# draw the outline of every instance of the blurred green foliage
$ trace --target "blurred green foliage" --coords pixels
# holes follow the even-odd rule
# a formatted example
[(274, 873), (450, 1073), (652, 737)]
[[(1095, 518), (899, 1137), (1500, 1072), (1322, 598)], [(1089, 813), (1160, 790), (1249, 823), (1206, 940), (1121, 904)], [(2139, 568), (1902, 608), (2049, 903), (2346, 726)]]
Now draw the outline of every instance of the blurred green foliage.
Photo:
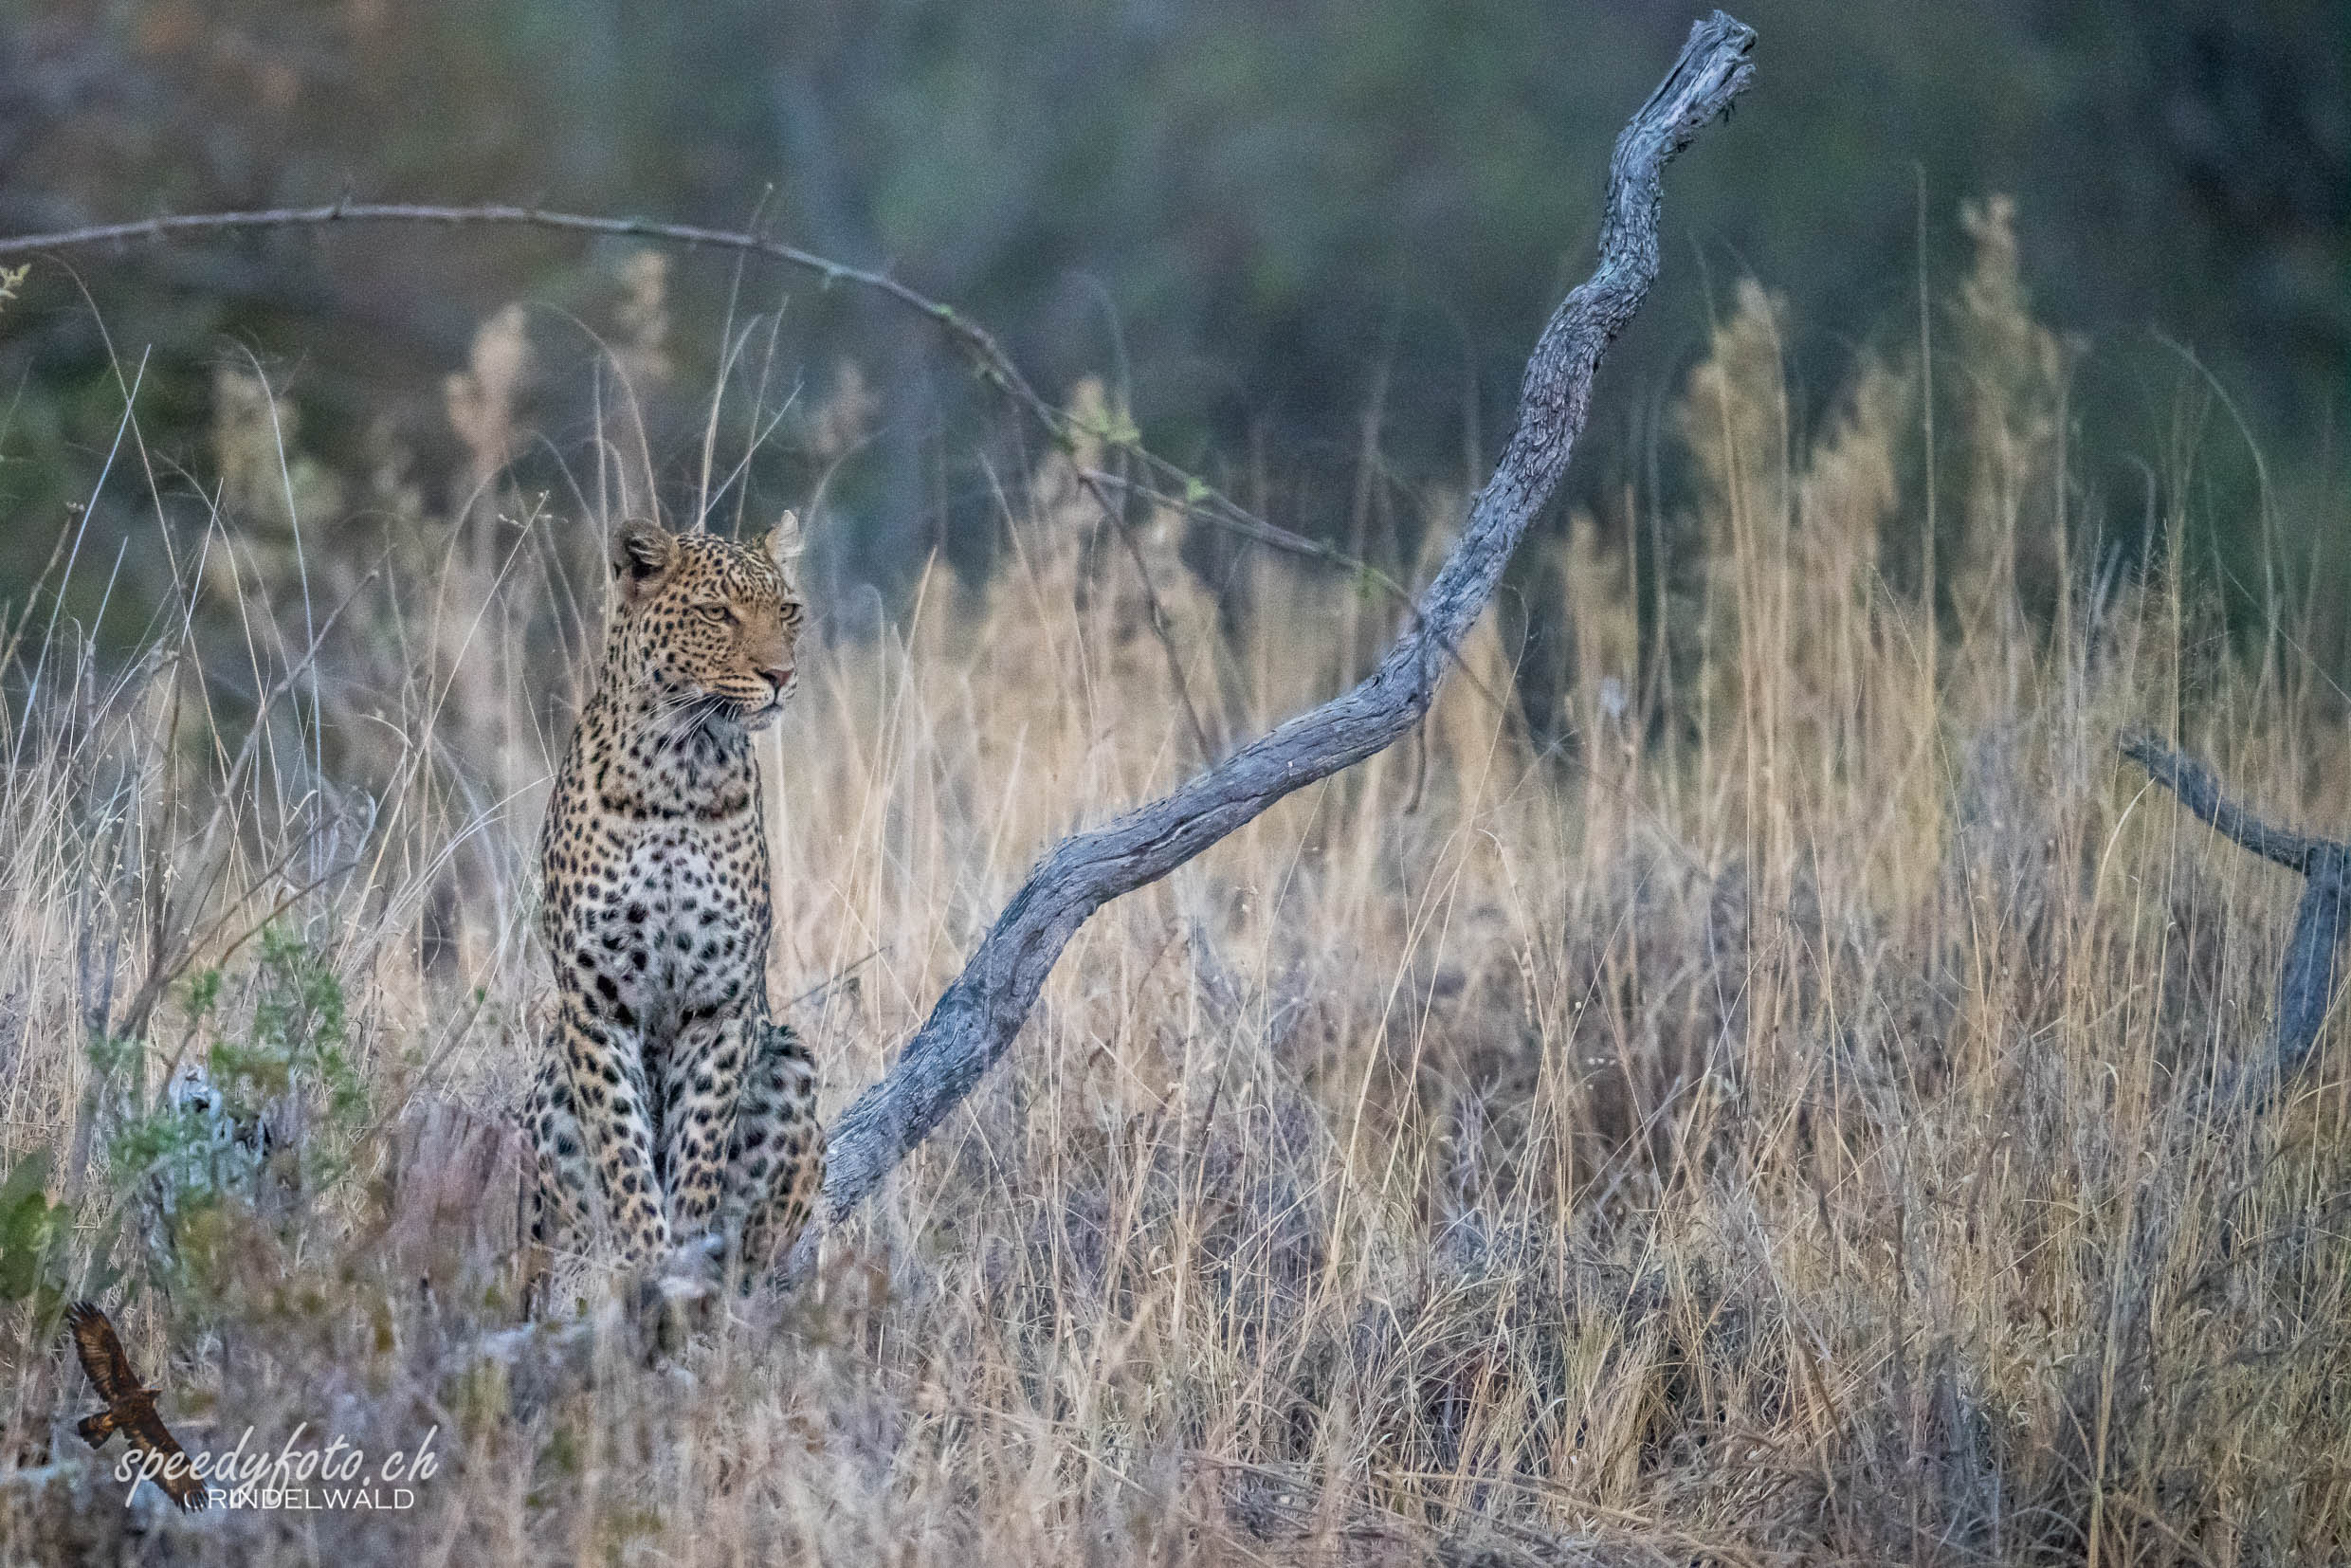
[[(371, 1114), (367, 1088), (349, 1057), (344, 988), (320, 952), (285, 927), (273, 924), (261, 932), (259, 956), (248, 977), (250, 1012), (240, 1031), (223, 1027), (217, 1016), (225, 975), (210, 968), (191, 977), (187, 1000), (189, 1030), (215, 1035), (200, 1071), (178, 1074), (151, 1106), (121, 1119), (107, 1140), (108, 1162), (117, 1187), (130, 1197), (142, 1221), (150, 1267), (165, 1277), (180, 1277), (191, 1261), (204, 1265), (214, 1243), (252, 1213), (291, 1233), (317, 1199), (343, 1176)], [(94, 1054), (93, 1068), (110, 1076), (134, 1064), (140, 1047), (135, 1043)], [(199, 1289), (212, 1290), (219, 1282), (198, 1279)], [(236, 1212), (224, 1222), (218, 1212), (226, 1205)]]
[(0, 1302), (12, 1303), (32, 1299), (38, 1311), (46, 1314), (63, 1300), (65, 1248), (71, 1236), (72, 1215), (66, 1204), (47, 1202), (46, 1192), (50, 1164), (48, 1151), (37, 1150), (21, 1158), (0, 1185)]

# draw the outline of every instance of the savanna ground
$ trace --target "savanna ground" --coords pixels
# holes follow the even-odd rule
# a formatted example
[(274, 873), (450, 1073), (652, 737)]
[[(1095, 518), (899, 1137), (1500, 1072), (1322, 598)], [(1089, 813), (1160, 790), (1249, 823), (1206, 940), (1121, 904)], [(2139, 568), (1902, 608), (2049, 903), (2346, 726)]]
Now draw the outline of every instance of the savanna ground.
[[(1859, 359), (1832, 419), (1792, 430), (1775, 301), (1740, 288), (1671, 421), (1699, 482), (1673, 529), (1702, 568), (1663, 589), (1584, 520), (1512, 581), (1568, 605), (1559, 735), (1531, 735), (1490, 619), (1417, 738), (1291, 801), (1077, 937), (1011, 1058), (851, 1225), (780, 1313), (747, 1312), (649, 1368), (614, 1350), (584, 1391), (518, 1383), (471, 1349), (514, 1320), (515, 1142), (499, 1120), (526, 1082), (551, 985), (531, 936), (533, 831), (599, 624), (603, 521), (648, 506), (642, 453), (617, 435), (570, 496), (501, 486), (515, 319), (490, 323), (449, 408), (482, 471), (481, 504), (445, 519), (380, 477), (325, 475), (291, 455), (266, 390), (224, 373), (214, 475), (162, 472), (129, 422), (106, 483), (212, 496), (197, 525), (156, 528), (181, 591), (136, 658), (100, 658), (40, 598), (10, 616), (0, 884), (0, 1151), (21, 1178), (0, 1200), (0, 1466), (64, 1466), (0, 1486), (9, 1558), (242, 1562), (2320, 1562), (2351, 1558), (2351, 1155), (2342, 1065), (2327, 1048), (2271, 1115), (2206, 1116), (2200, 1090), (2260, 1048), (2295, 884), (2215, 840), (2113, 756), (2123, 723), (2173, 732), (2280, 817), (2323, 828), (2351, 820), (2342, 702), (2296, 647), (2323, 598), (2278, 593), (2271, 635), (2231, 638), (2174, 545), (2127, 561), (2101, 549), (2067, 457), (2066, 353), (2025, 311), (2000, 211), (1982, 210), (1977, 270), (1935, 319), (1953, 376), (1930, 465), (1917, 356)], [(1219, 738), (1250, 734), (1351, 680), (1396, 625), (1395, 605), (1321, 572), (1260, 560), (1220, 599), (1179, 558), (1175, 519), (1138, 520), (1168, 640), (1151, 634), (1134, 563), (1056, 456), (1002, 483), (1000, 567), (982, 589), (934, 569), (895, 632), (822, 640), (767, 753), (779, 912), (772, 987), (820, 1054), (829, 1112), (876, 1077), (1044, 846), (1197, 766), (1190, 707)], [(61, 1293), (100, 1288), (191, 1448), (338, 1435), (376, 1455), (437, 1432), (442, 1465), (402, 1513), (127, 1511), (69, 1429), (90, 1401), (54, 1330)], [(331, 488), (386, 514), (381, 557), (303, 556), (289, 520)], [(1943, 549), (1888, 566), (1937, 508)], [(1430, 494), (1427, 534), (1442, 549), (1461, 498)], [(209, 1116), (183, 1086), (209, 1063)]]

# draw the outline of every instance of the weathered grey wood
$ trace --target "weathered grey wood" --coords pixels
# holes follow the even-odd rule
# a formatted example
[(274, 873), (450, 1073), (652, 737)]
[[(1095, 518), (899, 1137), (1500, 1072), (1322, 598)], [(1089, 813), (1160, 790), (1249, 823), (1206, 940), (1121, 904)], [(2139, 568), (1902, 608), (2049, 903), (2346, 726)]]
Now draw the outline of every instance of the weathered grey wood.
[(2226, 1097), (2257, 1107), (2278, 1093), (2311, 1059), (2334, 996), (2344, 939), (2351, 934), (2351, 845), (2295, 833), (2270, 825), (2221, 793), (2215, 775), (2205, 765), (2142, 730), (2123, 735), (2119, 750), (2146, 769), (2152, 778), (2172, 792), (2191, 812), (2243, 848), (2302, 873), (2306, 881), (2281, 968), (2270, 1052), (2267, 1060), (2245, 1064)]
[(2251, 852), (2297, 871), (2307, 872), (2312, 858), (2325, 843), (2268, 825), (2241, 805), (2222, 796), (2215, 775), (2199, 760), (2172, 749), (2150, 732), (2136, 730), (2123, 733), (2117, 744), (2123, 755), (2140, 763), (2156, 781), (2165, 786), (2195, 814), (2224, 836)]
[(1558, 307), (1525, 368), (1518, 425), (1493, 475), (1473, 502), (1466, 530), (1420, 599), (1415, 616), (1372, 674), (1352, 690), (1280, 726), (1162, 798), (1055, 846), (1031, 872), (888, 1073), (849, 1106), (831, 1129), (820, 1219), (795, 1247), (788, 1273), (812, 1265), (821, 1224), (845, 1217), (959, 1103), (1011, 1044), (1068, 939), (1102, 904), (1169, 874), (1293, 792), (1374, 755), (1410, 731), (1427, 710), (1450, 656), (1485, 606), (1522, 535), (1559, 481), (1587, 415), (1594, 374), (1605, 350), (1641, 306), (1659, 267), (1658, 217), (1663, 169), (1704, 125), (1726, 114), (1752, 76), (1753, 30), (1720, 10), (1696, 25), (1665, 80), (1619, 136), (1611, 162), (1596, 270)]
[(2295, 1076), (2312, 1056), (2334, 996), (2345, 934), (2351, 930), (2351, 847), (2324, 842), (2304, 869), (2307, 880), (2282, 966), (2278, 987), (2270, 1084), (2261, 1092), (2273, 1092)]

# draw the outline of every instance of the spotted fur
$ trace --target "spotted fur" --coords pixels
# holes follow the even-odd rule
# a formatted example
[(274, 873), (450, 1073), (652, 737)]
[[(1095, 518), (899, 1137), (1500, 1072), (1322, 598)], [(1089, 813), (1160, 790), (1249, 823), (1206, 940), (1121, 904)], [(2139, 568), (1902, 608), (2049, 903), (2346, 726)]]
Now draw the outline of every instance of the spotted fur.
[(541, 834), (541, 932), (556, 967), (558, 1015), (525, 1114), (538, 1164), (530, 1217), (537, 1269), (585, 1247), (601, 1218), (626, 1266), (650, 1265), (712, 1237), (756, 1279), (805, 1226), (824, 1162), (813, 1062), (790, 1027), (772, 1020), (764, 975), (772, 926), (770, 878), (751, 732), (773, 722), (796, 685), (794, 648), (803, 612), (786, 568), (797, 526), (789, 519), (753, 549), (701, 533), (674, 536), (647, 522), (624, 525), (612, 541), (616, 601), (598, 684), (584, 707), (557, 776)]

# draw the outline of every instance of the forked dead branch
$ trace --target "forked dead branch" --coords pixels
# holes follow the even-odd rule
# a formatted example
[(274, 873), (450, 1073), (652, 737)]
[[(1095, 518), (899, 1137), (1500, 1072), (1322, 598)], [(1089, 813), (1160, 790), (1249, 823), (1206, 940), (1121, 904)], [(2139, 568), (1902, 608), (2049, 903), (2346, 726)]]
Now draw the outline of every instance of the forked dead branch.
[(2119, 749), (2177, 797), (2186, 809), (2241, 848), (2299, 872), (2306, 881), (2279, 975), (2271, 1048), (2267, 1059), (2244, 1064), (2218, 1099), (2259, 1110), (2280, 1092), (2312, 1058), (2333, 998), (2344, 937), (2351, 932), (2351, 845), (2274, 828), (2223, 794), (2211, 769), (2144, 731), (2131, 731), (2120, 738)]

